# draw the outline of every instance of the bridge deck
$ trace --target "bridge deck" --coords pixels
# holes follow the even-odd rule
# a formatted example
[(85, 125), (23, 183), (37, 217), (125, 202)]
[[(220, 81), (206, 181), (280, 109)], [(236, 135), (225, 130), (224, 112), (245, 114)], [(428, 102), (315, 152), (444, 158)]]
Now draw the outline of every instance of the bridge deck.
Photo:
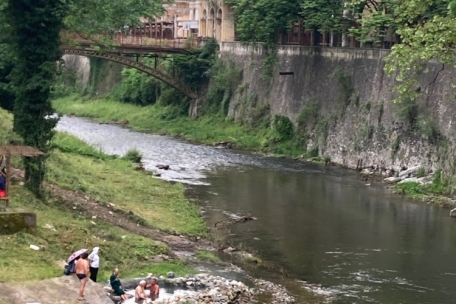
[[(93, 39), (84, 38), (75, 33), (61, 32), (62, 42), (62, 49), (69, 49), (92, 50), (101, 50), (104, 52), (128, 55), (139, 55), (151, 53), (185, 54), (202, 47), (202, 39), (187, 39), (183, 38), (167, 39), (161, 39), (146, 37), (141, 35), (133, 36), (128, 36), (118, 33), (113, 37), (106, 39), (106, 37), (93, 37)], [(102, 39), (109, 42), (108, 44), (113, 46), (100, 47)]]

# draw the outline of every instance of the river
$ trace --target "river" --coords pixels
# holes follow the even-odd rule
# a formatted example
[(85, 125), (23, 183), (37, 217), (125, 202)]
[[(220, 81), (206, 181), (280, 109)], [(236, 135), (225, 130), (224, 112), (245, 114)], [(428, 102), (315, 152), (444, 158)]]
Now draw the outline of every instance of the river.
[[(456, 278), (456, 229), (446, 210), (421, 203), (416, 203), (394, 194), (379, 182), (371, 181), (368, 187), (355, 172), (338, 168), (298, 162), (285, 159), (269, 158), (223, 149), (192, 144), (167, 137), (140, 133), (116, 126), (101, 124), (74, 117), (62, 117), (56, 129), (70, 133), (110, 154), (122, 155), (131, 148), (137, 148), (143, 155), (143, 161), (147, 170), (160, 171), (162, 179), (182, 182), (188, 185), (191, 195), (198, 200), (204, 209), (204, 216), (209, 226), (225, 218), (231, 213), (252, 214), (257, 220), (232, 227), (229, 237), (235, 244), (243, 244), (260, 252), (261, 258), (273, 261), (279, 265), (292, 277), (321, 287), (317, 292), (331, 297), (333, 303), (453, 303), (456, 293), (453, 283)], [(157, 164), (167, 164), (172, 168), (168, 171), (155, 169)]]

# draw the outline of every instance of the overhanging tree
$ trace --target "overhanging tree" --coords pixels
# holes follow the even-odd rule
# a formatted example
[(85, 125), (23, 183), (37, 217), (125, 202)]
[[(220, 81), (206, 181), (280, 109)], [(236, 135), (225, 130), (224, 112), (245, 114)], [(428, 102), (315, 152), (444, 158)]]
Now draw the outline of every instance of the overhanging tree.
[[(48, 117), (53, 111), (49, 96), (56, 69), (56, 63), (62, 55), (59, 46), (59, 35), (63, 13), (63, 3), (59, 0), (8, 0), (8, 4), (5, 9), (11, 29), (11, 39), (13, 50), (16, 56), (15, 66), (11, 77), (15, 96), (14, 113), (14, 129), (23, 139), (25, 144), (39, 149), (44, 152), (49, 152), (49, 142), (52, 138), (57, 119)], [(24, 162), (26, 183), (27, 187), (36, 194), (42, 194), (41, 185), (44, 175), (44, 157), (35, 158), (25, 158)]]
[[(23, 137), (24, 144), (32, 146), (48, 153), (57, 119), (49, 116), (54, 113), (50, 100), (50, 94), (57, 68), (57, 63), (61, 59), (60, 42), (60, 32), (63, 27), (71, 31), (76, 31), (86, 35), (110, 34), (122, 29), (124, 25), (135, 25), (140, 23), (140, 17), (152, 18), (163, 11), (162, 0), (9, 0), (0, 0), (0, 28), (2, 32), (2, 42), (8, 42), (6, 49), (0, 45), (0, 52), (7, 52), (14, 60), (14, 68), (10, 78), (15, 97), (14, 110), (14, 130)], [(44, 178), (45, 168), (45, 156), (32, 159), (28, 158), (24, 159), (26, 183), (27, 187), (38, 195), (42, 195), (42, 182)]]
[(456, 66), (455, 48), (456, 44), (456, 20), (455, 16), (456, 10), (456, 1), (434, 0), (403, 0), (396, 8), (395, 15), (399, 18), (401, 22), (397, 32), (401, 39), (401, 43), (393, 46), (391, 54), (387, 57), (386, 71), (391, 75), (396, 75), (396, 79), (399, 83), (395, 89), (398, 94), (397, 102), (412, 100), (417, 99), (424, 90), (419, 87), (419, 77), (420, 73), (426, 72), (426, 65), (431, 60), (435, 60), (442, 64), (443, 69), (445, 65)]

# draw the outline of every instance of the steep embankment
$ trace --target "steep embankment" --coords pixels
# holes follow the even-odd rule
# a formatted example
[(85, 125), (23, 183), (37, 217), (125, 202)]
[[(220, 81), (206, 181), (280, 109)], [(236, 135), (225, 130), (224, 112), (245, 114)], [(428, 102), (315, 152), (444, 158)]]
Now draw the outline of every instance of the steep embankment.
[[(453, 86), (454, 69), (447, 67), (441, 71), (442, 66), (432, 63), (428, 65), (429, 73), (421, 76), (421, 90), (424, 94), (421, 99), (400, 104), (394, 104), (393, 79), (387, 76), (383, 69), (386, 50), (343, 49), (337, 48), (280, 47), (272, 77), (262, 77), (264, 73), (262, 61), (265, 57), (260, 48), (255, 49), (235, 43), (221, 43), (221, 57), (226, 61), (232, 61), (242, 72), (243, 77), (230, 103), (229, 115), (239, 121), (250, 119), (264, 108), (270, 110), (272, 116), (281, 115), (288, 117), (306, 138), (307, 149), (318, 148), (319, 154), (329, 156), (334, 162), (355, 168), (362, 163), (362, 167), (372, 166), (398, 170), (402, 167), (421, 165), (428, 169), (442, 168), (447, 172), (451, 172), (455, 165), (453, 155), (456, 138), (456, 126), (453, 121), (452, 117), (456, 111), (456, 104), (452, 101), (456, 91)], [(279, 72), (288, 72), (286, 76)]]

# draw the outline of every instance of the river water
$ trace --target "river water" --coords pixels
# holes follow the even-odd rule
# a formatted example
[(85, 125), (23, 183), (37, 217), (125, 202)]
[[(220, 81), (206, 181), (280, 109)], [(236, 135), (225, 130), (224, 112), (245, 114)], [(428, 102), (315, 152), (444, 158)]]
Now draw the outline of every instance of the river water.
[[(101, 149), (107, 153), (121, 155), (133, 147), (141, 151), (146, 169), (160, 172), (163, 179), (182, 182), (189, 185), (191, 195), (198, 199), (204, 209), (204, 216), (210, 226), (234, 213), (252, 214), (257, 220), (232, 227), (228, 237), (237, 244), (243, 244), (259, 251), (262, 258), (273, 261), (282, 267), (291, 277), (320, 286), (315, 292), (329, 296), (333, 303), (454, 303), (456, 296), (456, 261), (456, 225), (448, 216), (448, 210), (410, 201), (392, 193), (378, 182), (372, 181), (367, 185), (352, 171), (282, 159), (269, 158), (222, 149), (191, 144), (167, 137), (134, 132), (117, 126), (100, 124), (78, 118), (63, 117), (56, 128), (60, 131), (66, 131)], [(172, 168), (168, 171), (155, 169), (157, 164), (167, 164)]]

